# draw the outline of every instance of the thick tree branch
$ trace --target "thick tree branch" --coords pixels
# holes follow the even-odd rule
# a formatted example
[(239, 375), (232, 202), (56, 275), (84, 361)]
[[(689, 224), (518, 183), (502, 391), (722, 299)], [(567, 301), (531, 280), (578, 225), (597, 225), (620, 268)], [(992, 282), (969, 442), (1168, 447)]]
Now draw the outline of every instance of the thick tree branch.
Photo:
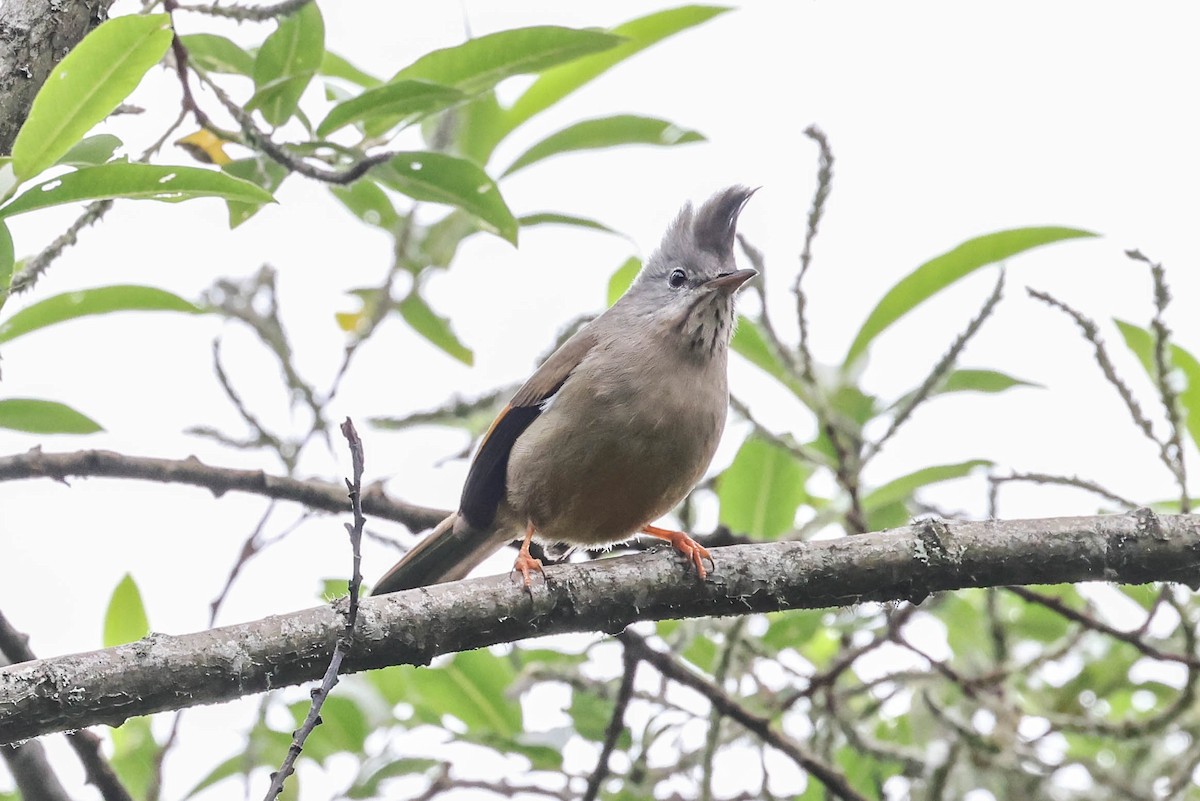
[[(504, 576), (438, 585), (370, 599), (362, 604), (353, 650), (343, 666), (347, 673), (398, 664), (427, 664), (434, 656), (547, 634), (588, 631), (620, 632), (629, 622), (847, 605), (861, 602), (924, 598), (930, 593), (959, 588), (1101, 580), (1128, 583), (1167, 581), (1200, 584), (1200, 515), (1157, 517), (1145, 510), (1127, 515), (961, 523), (926, 522), (888, 532), (817, 542), (733, 546), (716, 550), (716, 571), (701, 585), (670, 551), (547, 568), (545, 584), (530, 597)], [(132, 716), (220, 701), (319, 678), (345, 623), (343, 602), (248, 623), (181, 636), (153, 634), (139, 642), (99, 651), (25, 663), (0, 670), (0, 743), (101, 723), (115, 725)]]
[[(218, 497), (228, 491), (246, 492), (280, 500), (294, 501), (310, 508), (342, 513), (346, 508), (346, 488), (342, 485), (313, 479), (303, 480), (271, 475), (259, 470), (230, 469), (207, 465), (192, 457), (182, 460), (129, 456), (109, 451), (95, 450), (49, 454), (36, 448), (25, 453), (0, 458), (0, 482), (43, 477), (63, 481), (68, 477), (102, 477), (139, 479), (204, 487)], [(379, 485), (373, 485), (361, 494), (363, 511), (368, 515), (404, 524), (414, 532), (434, 526), (447, 516), (448, 511), (410, 504), (388, 496)]]
[(0, 4), (0, 154), (9, 154), (18, 131), (27, 117), (34, 98), (54, 67), (97, 24), (104, 19), (113, 0), (78, 0), (66, 3), (55, 0), (7, 0)]

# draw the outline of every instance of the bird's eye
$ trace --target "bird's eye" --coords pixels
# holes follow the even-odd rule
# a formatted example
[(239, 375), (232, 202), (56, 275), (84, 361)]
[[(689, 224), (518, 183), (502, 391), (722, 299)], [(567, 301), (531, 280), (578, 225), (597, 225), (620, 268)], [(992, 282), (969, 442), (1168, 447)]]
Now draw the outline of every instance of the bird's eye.
[(675, 269), (670, 273), (668, 280), (669, 286), (673, 289), (677, 289), (683, 286), (686, 281), (686, 273), (681, 269)]

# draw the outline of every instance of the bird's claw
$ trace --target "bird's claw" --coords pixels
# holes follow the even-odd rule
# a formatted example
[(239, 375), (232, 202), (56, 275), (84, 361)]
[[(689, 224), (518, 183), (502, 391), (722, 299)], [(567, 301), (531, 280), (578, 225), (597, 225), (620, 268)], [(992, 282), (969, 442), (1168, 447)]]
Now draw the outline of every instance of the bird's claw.
[(542, 577), (543, 583), (545, 579), (542, 561), (532, 556), (528, 552), (522, 551), (517, 557), (510, 575), (519, 572), (522, 576), (525, 589), (532, 594), (532, 583), (531, 574), (535, 572)]
[(661, 528), (656, 526), (645, 526), (642, 532), (667, 541), (689, 561), (695, 566), (698, 577), (702, 580), (706, 579), (708, 572), (704, 566), (704, 562), (706, 559), (715, 571), (715, 562), (711, 556), (709, 551), (684, 532)]

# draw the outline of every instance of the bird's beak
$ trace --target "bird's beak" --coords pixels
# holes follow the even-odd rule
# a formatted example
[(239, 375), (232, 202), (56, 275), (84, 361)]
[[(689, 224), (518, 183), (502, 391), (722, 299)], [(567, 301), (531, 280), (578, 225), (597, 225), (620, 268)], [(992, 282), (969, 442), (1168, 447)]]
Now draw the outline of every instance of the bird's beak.
[(733, 294), (748, 280), (756, 276), (758, 271), (751, 269), (742, 269), (729, 273), (725, 273), (707, 281), (703, 285), (706, 289), (722, 291), (727, 294)]

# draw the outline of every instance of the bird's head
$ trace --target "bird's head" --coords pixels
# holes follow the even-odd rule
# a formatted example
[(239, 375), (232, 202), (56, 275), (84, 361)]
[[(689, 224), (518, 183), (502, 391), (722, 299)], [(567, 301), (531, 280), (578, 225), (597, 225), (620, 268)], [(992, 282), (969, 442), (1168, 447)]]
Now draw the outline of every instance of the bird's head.
[(682, 347), (697, 358), (709, 357), (728, 345), (734, 325), (734, 295), (744, 282), (756, 275), (754, 270), (737, 268), (734, 256), (737, 220), (746, 203), (756, 190), (734, 185), (717, 193), (695, 211), (690, 203), (682, 209), (666, 233), (662, 241), (622, 300), (638, 318), (653, 322), (669, 335), (677, 336)]

